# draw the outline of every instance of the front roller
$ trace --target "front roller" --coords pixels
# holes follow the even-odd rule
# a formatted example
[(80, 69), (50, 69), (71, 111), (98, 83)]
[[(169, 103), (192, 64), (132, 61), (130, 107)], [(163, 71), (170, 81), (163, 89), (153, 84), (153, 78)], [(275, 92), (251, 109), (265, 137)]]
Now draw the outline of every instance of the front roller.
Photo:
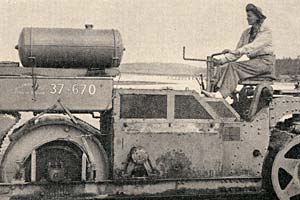
[(0, 159), (0, 175), (2, 183), (17, 183), (33, 182), (37, 183), (56, 182), (97, 181), (106, 180), (108, 176), (108, 161), (106, 153), (99, 140), (97, 139), (98, 131), (94, 128), (78, 119), (76, 124), (67, 118), (58, 116), (48, 116), (36, 120), (32, 119), (16, 130), (9, 136), (10, 142), (6, 149), (2, 148), (3, 155)]
[(291, 200), (300, 199), (300, 135), (294, 138), (281, 149), (277, 154), (273, 163), (272, 170), (272, 179), (271, 177), (273, 188), (277, 196), (281, 200)]

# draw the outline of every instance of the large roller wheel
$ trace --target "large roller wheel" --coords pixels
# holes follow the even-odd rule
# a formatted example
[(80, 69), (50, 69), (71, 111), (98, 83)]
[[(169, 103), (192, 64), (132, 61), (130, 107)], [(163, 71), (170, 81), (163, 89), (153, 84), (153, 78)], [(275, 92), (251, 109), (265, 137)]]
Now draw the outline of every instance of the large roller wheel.
[(39, 182), (50, 181), (55, 182), (84, 181), (88, 180), (99, 181), (107, 179), (108, 175), (108, 159), (105, 151), (102, 145), (96, 136), (98, 136), (98, 130), (78, 119), (76, 125), (68, 118), (57, 116), (59, 117), (44, 117), (35, 122), (31, 120), (26, 123), (21, 127), (17, 129), (9, 136), (10, 142), (7, 147), (1, 149), (4, 153), (0, 160), (0, 173), (1, 181), (7, 183), (18, 181), (33, 182)]
[(273, 188), (276, 194), (280, 200), (293, 200), (300, 199), (300, 136), (297, 136), (290, 142), (285, 145), (277, 154), (273, 163), (272, 170), (272, 182)]

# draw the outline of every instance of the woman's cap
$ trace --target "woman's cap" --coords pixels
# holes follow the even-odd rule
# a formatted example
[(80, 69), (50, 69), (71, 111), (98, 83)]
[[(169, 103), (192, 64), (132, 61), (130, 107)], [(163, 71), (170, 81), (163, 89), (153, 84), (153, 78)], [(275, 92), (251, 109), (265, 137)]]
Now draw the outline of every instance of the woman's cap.
[(251, 3), (250, 3), (248, 4), (247, 4), (246, 8), (246, 12), (251, 11), (259, 18), (264, 20), (265, 18), (266, 20), (266, 16), (264, 14), (263, 16), (262, 9), (258, 7)]

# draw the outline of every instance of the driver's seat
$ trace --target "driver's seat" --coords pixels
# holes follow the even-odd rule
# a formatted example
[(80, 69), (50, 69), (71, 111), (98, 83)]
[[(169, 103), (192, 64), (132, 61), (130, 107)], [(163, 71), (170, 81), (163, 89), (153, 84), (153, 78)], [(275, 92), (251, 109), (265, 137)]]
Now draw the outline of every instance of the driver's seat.
[(264, 83), (271, 85), (273, 84), (273, 80), (274, 82), (277, 78), (272, 74), (261, 74), (263, 75), (259, 75), (247, 78), (239, 81), (239, 84), (242, 85), (249, 85), (254, 86)]

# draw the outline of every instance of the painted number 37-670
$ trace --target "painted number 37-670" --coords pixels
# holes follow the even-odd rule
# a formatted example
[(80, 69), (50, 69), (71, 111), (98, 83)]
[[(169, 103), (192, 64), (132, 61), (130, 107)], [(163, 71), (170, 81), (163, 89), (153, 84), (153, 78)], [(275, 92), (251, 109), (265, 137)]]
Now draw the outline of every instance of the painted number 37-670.
[(61, 83), (55, 83), (51, 84), (50, 85), (50, 94), (60, 94), (65, 91), (69, 92), (75, 95), (82, 95), (86, 94), (93, 95), (96, 93), (96, 86), (93, 84), (74, 84), (69, 88), (70, 87), (65, 87), (65, 85)]

